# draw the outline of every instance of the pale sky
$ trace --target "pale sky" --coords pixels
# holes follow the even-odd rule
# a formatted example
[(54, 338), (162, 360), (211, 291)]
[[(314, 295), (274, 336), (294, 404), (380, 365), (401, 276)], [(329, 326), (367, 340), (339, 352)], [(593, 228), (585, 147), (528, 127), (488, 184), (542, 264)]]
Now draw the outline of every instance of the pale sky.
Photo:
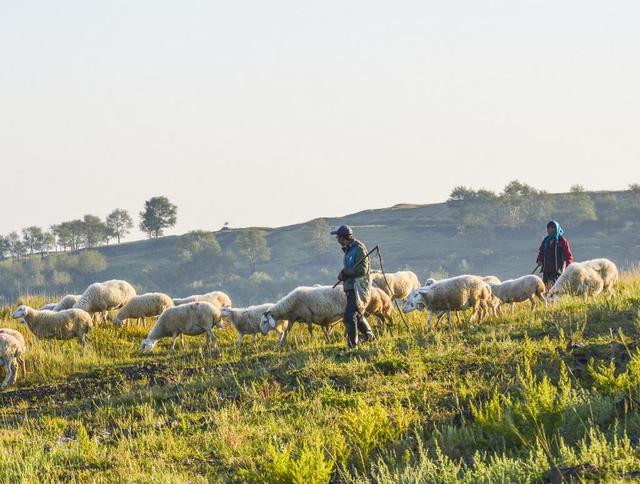
[(117, 206), (137, 214), (148, 196), (167, 195), (179, 208), (179, 223), (170, 233), (182, 233), (192, 229), (217, 229), (227, 220), (234, 226), (277, 226), (399, 203), (431, 203), (445, 200), (453, 186), (462, 184), (498, 190), (514, 177), (548, 191), (565, 191), (576, 182), (590, 189), (621, 189), (640, 179), (640, 4), (636, 1), (368, 1), (105, 1), (0, 1), (0, 161), (4, 177), (0, 197), (0, 234), (34, 224), (44, 226), (90, 213), (103, 216)]

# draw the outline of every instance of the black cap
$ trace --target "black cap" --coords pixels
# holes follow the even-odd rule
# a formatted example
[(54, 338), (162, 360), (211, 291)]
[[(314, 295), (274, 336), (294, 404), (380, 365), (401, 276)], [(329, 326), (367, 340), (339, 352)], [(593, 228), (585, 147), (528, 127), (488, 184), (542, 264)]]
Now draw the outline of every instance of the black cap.
[(353, 232), (350, 226), (346, 225), (342, 225), (336, 230), (331, 231), (331, 235), (335, 235), (343, 237), (351, 237), (353, 236)]

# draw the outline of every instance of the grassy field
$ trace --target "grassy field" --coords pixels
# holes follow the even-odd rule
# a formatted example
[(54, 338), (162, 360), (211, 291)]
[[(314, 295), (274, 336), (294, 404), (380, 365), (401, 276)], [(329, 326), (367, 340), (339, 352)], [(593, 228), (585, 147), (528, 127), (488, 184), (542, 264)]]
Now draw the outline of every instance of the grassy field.
[(379, 339), (346, 353), (339, 329), (327, 344), (318, 330), (312, 339), (301, 325), (283, 350), (275, 350), (275, 335), (235, 347), (233, 329), (217, 330), (220, 352), (218, 358), (202, 352), (203, 338), (186, 338), (187, 347), (171, 353), (165, 341), (150, 356), (137, 351), (147, 329), (135, 326), (119, 330), (106, 324), (93, 331), (93, 341), (83, 352), (76, 341), (35, 341), (25, 328), (10, 319), (11, 307), (0, 309), (1, 326), (18, 328), (28, 337), (27, 376), (0, 394), (0, 481), (189, 482), (225, 481), (276, 482), (496, 482), (574, 479), (615, 481), (640, 477), (640, 275), (626, 274), (614, 299), (598, 298), (585, 303), (571, 297), (550, 308), (541, 308), (532, 313), (525, 304), (512, 315), (473, 326), (424, 328), (424, 314), (410, 314), (411, 336), (398, 319), (391, 329), (378, 328)]

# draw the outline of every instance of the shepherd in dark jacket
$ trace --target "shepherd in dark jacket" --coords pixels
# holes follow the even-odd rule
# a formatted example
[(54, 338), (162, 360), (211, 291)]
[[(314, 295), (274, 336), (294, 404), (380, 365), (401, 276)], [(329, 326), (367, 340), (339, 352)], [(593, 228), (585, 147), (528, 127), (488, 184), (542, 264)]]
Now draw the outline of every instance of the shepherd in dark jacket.
[(543, 280), (548, 290), (553, 285), (565, 268), (573, 262), (573, 255), (570, 248), (568, 240), (563, 235), (563, 230), (558, 222), (554, 221), (550, 221), (547, 225), (547, 230), (548, 234), (543, 240), (540, 246), (536, 264), (542, 266)]

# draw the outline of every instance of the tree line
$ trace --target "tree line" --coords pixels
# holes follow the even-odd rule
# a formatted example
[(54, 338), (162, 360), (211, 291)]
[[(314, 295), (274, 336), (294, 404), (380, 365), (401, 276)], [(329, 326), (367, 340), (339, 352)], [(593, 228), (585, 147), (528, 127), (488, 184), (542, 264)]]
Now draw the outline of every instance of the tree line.
[[(31, 255), (39, 253), (43, 255), (52, 251), (59, 252), (74, 251), (84, 248), (90, 248), (108, 244), (114, 239), (118, 243), (130, 233), (134, 225), (133, 219), (127, 210), (116, 208), (103, 219), (95, 215), (88, 214), (82, 218), (51, 225), (48, 230), (38, 226), (30, 226), (23, 228), (20, 232), (14, 231), (6, 235), (0, 235), (0, 260), (11, 256), (18, 259)], [(139, 222), (138, 227), (150, 237), (156, 238), (164, 234), (165, 229), (175, 226), (177, 219), (177, 206), (170, 202), (168, 198), (163, 196), (157, 196), (146, 201), (143, 209), (139, 214)]]
[(508, 183), (500, 193), (485, 189), (475, 189), (465, 186), (455, 186), (446, 202), (455, 212), (459, 229), (491, 225), (511, 227), (534, 225), (555, 217), (561, 217), (576, 226), (586, 222), (603, 221), (608, 227), (621, 221), (624, 213), (640, 213), (640, 184), (629, 184), (625, 197), (620, 197), (613, 194), (605, 194), (599, 195), (587, 192), (582, 185), (573, 185), (567, 194), (554, 194), (553, 198), (547, 191), (537, 189), (530, 185), (515, 180)]

